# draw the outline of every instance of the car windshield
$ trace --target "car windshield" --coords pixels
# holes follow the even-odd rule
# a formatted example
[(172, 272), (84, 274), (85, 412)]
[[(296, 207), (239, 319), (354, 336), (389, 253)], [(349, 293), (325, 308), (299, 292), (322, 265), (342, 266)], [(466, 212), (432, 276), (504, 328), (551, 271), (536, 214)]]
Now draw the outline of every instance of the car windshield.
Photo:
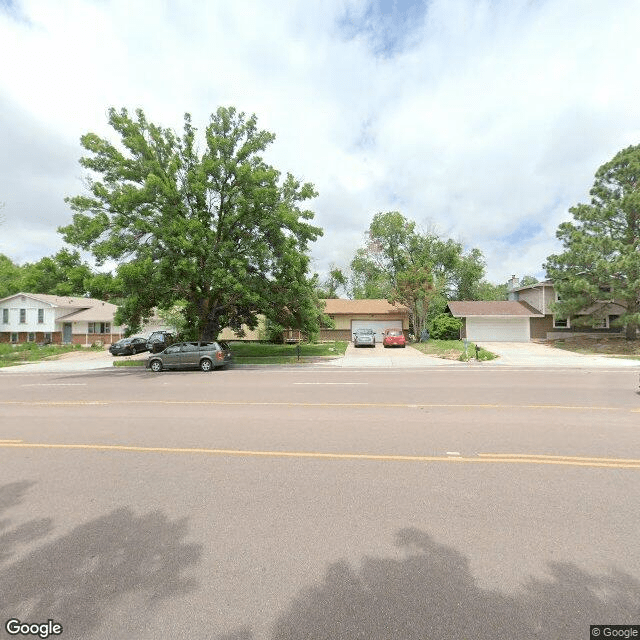
[(370, 329), (359, 329), (354, 333), (357, 333), (359, 335), (373, 335), (374, 333), (374, 331)]

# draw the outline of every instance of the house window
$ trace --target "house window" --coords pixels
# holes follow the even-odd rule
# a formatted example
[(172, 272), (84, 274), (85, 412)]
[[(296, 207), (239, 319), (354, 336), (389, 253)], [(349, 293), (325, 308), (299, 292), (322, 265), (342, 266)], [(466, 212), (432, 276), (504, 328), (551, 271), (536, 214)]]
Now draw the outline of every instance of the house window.
[(609, 327), (609, 318), (610, 317), (606, 316), (605, 317), (601, 319), (598, 323), (593, 325), (594, 330), (595, 329), (608, 329)]
[(35, 333), (33, 332), (29, 332), (27, 336), (27, 341), (30, 342), (35, 342)]
[(564, 319), (554, 316), (553, 323), (553, 327), (556, 328), (569, 328), (570, 326), (569, 320), (568, 318)]
[(106, 334), (111, 332), (111, 327), (110, 322), (103, 323), (97, 322), (89, 322), (88, 325), (88, 334)]
[(44, 342), (47, 343), (52, 343), (52, 333), (50, 332), (45, 332), (44, 335)]
[(12, 332), (11, 335), (11, 343), (18, 343), (19, 337), (18, 333), (14, 332)]
[(38, 309), (38, 323), (44, 323), (44, 309)]
[(5, 309), (7, 308), (3, 309), (3, 322), (4, 324), (8, 324), (9, 322), (9, 309)]
[(22, 308), (21, 308), (19, 312), (19, 322), (22, 323), (26, 323), (26, 309)]

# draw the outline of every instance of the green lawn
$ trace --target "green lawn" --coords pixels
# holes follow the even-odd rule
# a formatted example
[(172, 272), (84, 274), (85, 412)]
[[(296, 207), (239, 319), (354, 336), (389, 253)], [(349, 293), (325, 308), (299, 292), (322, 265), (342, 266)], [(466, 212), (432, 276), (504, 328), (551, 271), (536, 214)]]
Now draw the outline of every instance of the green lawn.
[[(58, 356), (65, 353), (86, 349), (87, 348), (80, 345), (54, 345), (40, 346), (35, 343), (30, 343), (15, 345), (3, 343), (0, 346), (0, 367), (14, 366), (28, 362), (35, 362), (50, 359), (54, 359)], [(103, 347), (91, 347), (92, 350), (103, 350)]]
[[(423, 353), (446, 359), (466, 361), (466, 360), (475, 359), (475, 343), (468, 342), (467, 353), (465, 356), (465, 348), (462, 340), (430, 340), (425, 343), (412, 343), (410, 345)], [(480, 347), (478, 355), (480, 361), (492, 360), (498, 357), (494, 354), (481, 348)]]
[[(234, 355), (234, 359), (243, 358), (255, 358), (257, 359), (278, 357), (297, 358), (297, 344), (285, 344), (281, 345), (264, 343), (229, 342), (230, 347)], [(301, 357), (335, 356), (340, 356), (344, 355), (347, 346), (347, 342), (329, 342), (325, 343), (299, 343)]]

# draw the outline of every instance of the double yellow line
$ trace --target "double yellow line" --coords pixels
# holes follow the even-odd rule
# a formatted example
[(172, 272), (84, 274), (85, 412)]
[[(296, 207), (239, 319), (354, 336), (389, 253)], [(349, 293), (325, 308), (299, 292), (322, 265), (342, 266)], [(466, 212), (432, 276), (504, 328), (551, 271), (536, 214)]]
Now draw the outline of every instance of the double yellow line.
[(571, 466), (599, 468), (640, 469), (640, 459), (630, 459), (566, 456), (539, 454), (483, 453), (470, 457), (458, 455), (434, 456), (316, 452), (286, 451), (264, 451), (206, 448), (150, 447), (122, 445), (37, 443), (27, 443), (17, 440), (0, 440), (0, 448), (27, 449), (71, 450), (103, 451), (137, 453), (181, 454), (238, 457), (284, 458), (363, 461), (432, 463), (443, 462), (457, 464), (471, 463), (480, 464), (526, 464)]

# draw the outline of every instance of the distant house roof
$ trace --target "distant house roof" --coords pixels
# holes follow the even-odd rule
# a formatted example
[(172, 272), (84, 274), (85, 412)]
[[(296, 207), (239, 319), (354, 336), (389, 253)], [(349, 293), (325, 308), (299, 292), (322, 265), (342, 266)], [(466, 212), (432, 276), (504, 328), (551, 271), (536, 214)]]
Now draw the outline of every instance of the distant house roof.
[(101, 300), (85, 297), (60, 296), (45, 294), (39, 294), (20, 292), (4, 298), (0, 300), (0, 302), (23, 296), (49, 304), (53, 306), (62, 307), (70, 307), (85, 308), (107, 304)]
[(96, 305), (70, 313), (59, 318), (58, 321), (78, 321), (101, 322), (114, 322), (114, 315), (117, 310), (117, 306), (107, 302), (101, 302), (100, 304)]
[(543, 315), (526, 302), (518, 301), (455, 301), (447, 303), (454, 317), (485, 316), (524, 317), (543, 317)]
[(58, 296), (46, 294), (37, 294), (21, 292), (7, 297), (0, 300), (2, 302), (16, 298), (24, 297), (51, 305), (53, 307), (67, 308), (71, 311), (63, 316), (57, 318), (57, 321), (78, 321), (101, 322), (113, 322), (117, 306), (111, 303), (96, 299), (86, 297)]
[(409, 309), (405, 306), (400, 304), (392, 305), (385, 299), (359, 299), (353, 300), (332, 298), (323, 300), (325, 307), (325, 313), (329, 315), (365, 315), (382, 314), (405, 315), (409, 313)]
[(542, 286), (552, 287), (554, 284), (552, 280), (548, 279), (543, 281), (527, 285), (523, 285), (515, 287), (510, 291), (520, 291), (535, 288)]

